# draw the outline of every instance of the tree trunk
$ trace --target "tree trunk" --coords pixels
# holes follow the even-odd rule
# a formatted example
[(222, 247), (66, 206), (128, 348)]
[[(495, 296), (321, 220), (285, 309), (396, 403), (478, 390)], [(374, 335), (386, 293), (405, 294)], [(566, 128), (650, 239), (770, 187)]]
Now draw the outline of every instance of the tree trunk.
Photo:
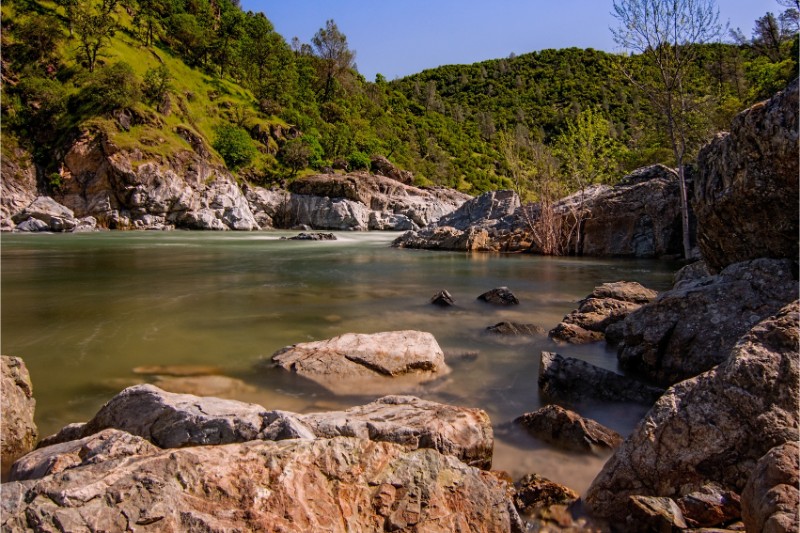
[(680, 199), (681, 203), (680, 208), (681, 212), (682, 230), (682, 236), (684, 259), (689, 259), (691, 252), (691, 248), (689, 222), (689, 211), (687, 190), (685, 176), (685, 172), (682, 158), (678, 158), (678, 172), (680, 192), (681, 197)]

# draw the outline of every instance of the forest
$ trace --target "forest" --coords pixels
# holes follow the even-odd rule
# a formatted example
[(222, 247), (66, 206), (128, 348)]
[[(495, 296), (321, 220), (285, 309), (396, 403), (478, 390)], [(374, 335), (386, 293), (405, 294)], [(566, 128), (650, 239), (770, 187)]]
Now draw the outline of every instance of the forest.
[[(43, 190), (59, 188), (59, 167), (66, 146), (86, 129), (104, 133), (119, 146), (138, 149), (144, 157), (167, 159), (187, 143), (176, 131), (189, 128), (212, 148), (207, 157), (227, 166), (241, 181), (264, 186), (279, 186), (304, 175), (326, 171), (369, 169), (371, 155), (381, 155), (414, 174), (417, 185), (445, 185), (471, 194), (511, 187), (530, 200), (573, 191), (592, 183), (613, 182), (632, 169), (657, 162), (675, 166), (669, 134), (657, 105), (640, 84), (631, 83), (631, 72), (646, 72), (645, 53), (624, 55), (589, 49), (549, 49), (467, 65), (446, 65), (390, 81), (379, 74), (371, 82), (359, 74), (347, 38), (330, 19), (307, 44), (280, 36), (264, 13), (244, 12), (235, 0), (8, 0), (2, 4), (2, 157), (28, 152), (39, 168)], [(724, 31), (716, 42), (692, 46), (691, 63), (682, 80), (692, 111), (686, 115), (687, 164), (703, 143), (728, 125), (737, 112), (779, 90), (798, 75), (798, 2), (783, 0), (784, 12), (763, 14), (749, 30)]]

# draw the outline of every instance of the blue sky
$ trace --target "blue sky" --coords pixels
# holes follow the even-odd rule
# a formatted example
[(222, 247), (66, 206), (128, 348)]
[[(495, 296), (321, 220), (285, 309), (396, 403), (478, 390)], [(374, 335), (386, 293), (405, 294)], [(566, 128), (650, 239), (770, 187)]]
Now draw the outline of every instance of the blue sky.
[[(356, 51), (356, 61), (359, 72), (372, 82), (378, 72), (390, 80), (441, 65), (469, 63), (551, 48), (575, 47), (617, 51), (609, 30), (617, 21), (610, 15), (612, 2), (606, 0), (240, 0), (244, 10), (263, 11), (281, 35), (289, 42), (295, 36), (305, 43), (331, 18), (347, 37), (350, 48)], [(741, 30), (750, 37), (755, 20), (769, 11), (780, 13), (783, 8), (774, 0), (717, 0), (721, 21)]]

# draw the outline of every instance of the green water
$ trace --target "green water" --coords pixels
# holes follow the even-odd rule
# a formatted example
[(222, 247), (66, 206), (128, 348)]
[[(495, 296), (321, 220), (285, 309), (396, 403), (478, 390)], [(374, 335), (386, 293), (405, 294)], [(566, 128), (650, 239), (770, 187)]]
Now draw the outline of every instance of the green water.
[[(616, 370), (615, 354), (601, 346), (557, 347), (546, 339), (505, 339), (485, 334), (485, 328), (504, 320), (537, 324), (549, 330), (599, 283), (622, 280), (636, 281), (660, 291), (668, 287), (676, 265), (654, 261), (632, 261), (397, 250), (388, 247), (396, 233), (338, 233), (338, 241), (307, 242), (279, 240), (297, 232), (220, 233), (200, 232), (109, 232), (71, 235), (3, 235), (1, 240), (2, 304), (0, 348), (4, 354), (23, 357), (31, 373), (37, 405), (37, 423), (44, 437), (68, 423), (88, 420), (108, 398), (126, 386), (150, 380), (131, 371), (141, 365), (212, 365), (248, 385), (225, 396), (258, 403), (270, 409), (310, 412), (363, 404), (381, 395), (372, 393), (336, 396), (293, 375), (257, 364), (285, 345), (328, 338), (348, 332), (365, 333), (409, 329), (432, 332), (454, 371), (444, 379), (413, 389), (412, 394), (438, 401), (486, 409), (498, 430), (494, 466), (517, 475), (535, 471), (582, 491), (601, 466), (603, 460), (561, 452), (507, 431), (505, 423), (542, 405), (537, 392), (538, 353), (553, 350)], [(579, 406), (581, 412), (627, 435), (645, 410), (637, 406), (592, 404)], [(475, 300), (478, 295), (497, 286), (509, 286), (522, 304), (502, 309)], [(459, 307), (443, 309), (428, 304), (430, 297), (440, 289), (449, 290)]]

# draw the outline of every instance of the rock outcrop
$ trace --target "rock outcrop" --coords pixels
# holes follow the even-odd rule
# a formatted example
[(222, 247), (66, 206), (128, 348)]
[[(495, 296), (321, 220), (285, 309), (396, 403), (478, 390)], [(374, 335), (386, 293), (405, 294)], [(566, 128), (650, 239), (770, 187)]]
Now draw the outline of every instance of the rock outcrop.
[(699, 175), (695, 184), (692, 204), (698, 220), (697, 239), (701, 254), (713, 272), (718, 272), (731, 264), (763, 257), (798, 259), (798, 212), (800, 208), (798, 186), (798, 81), (794, 80), (785, 90), (734, 117), (729, 133), (722, 133), (702, 149), (698, 157)]
[(113, 456), (32, 481), (4, 483), (2, 494), (2, 530), (9, 531), (101, 530), (106, 531), (273, 531), (384, 531), (388, 530), (506, 532), (519, 528), (519, 519), (508, 496), (506, 484), (490, 474), (430, 449), (410, 451), (390, 443), (342, 437), (316, 440), (255, 441), (217, 446), (198, 446), (164, 451), (148, 449), (129, 457)]
[[(553, 207), (555, 219), (554, 227), (561, 253), (575, 253), (579, 255), (633, 257), (657, 257), (680, 254), (682, 242), (679, 206), (679, 187), (675, 172), (660, 165), (642, 168), (625, 177), (616, 186), (598, 185), (559, 200)], [(457, 210), (422, 230), (409, 232), (398, 238), (393, 245), (397, 247), (453, 250), (517, 252), (522, 251), (540, 252), (532, 233), (532, 228), (537, 227), (541, 214), (540, 205), (521, 206), (519, 198), (513, 191), (491, 191), (465, 203)], [(576, 231), (569, 231), (577, 225), (577, 217), (582, 221)]]
[(675, 385), (664, 394), (606, 464), (586, 493), (586, 502), (595, 515), (622, 521), (627, 513), (628, 498), (635, 495), (648, 496), (679, 497), (697, 490), (711, 482), (738, 493), (742, 491), (756, 468), (757, 462), (775, 446), (797, 441), (800, 391), (800, 364), (797, 353), (800, 336), (800, 302), (795, 301), (777, 314), (762, 321), (741, 338), (725, 361), (710, 371)]
[[(76, 219), (72, 210), (58, 203), (50, 197), (38, 196), (28, 205), (13, 215), (12, 220), (17, 224), (17, 228), (21, 231), (51, 231), (56, 232), (71, 231), (78, 227), (80, 221)], [(43, 223), (42, 229), (28, 229), (23, 223), (33, 220)]]
[(296, 373), (314, 381), (336, 393), (351, 394), (355, 391), (365, 392), (369, 389), (388, 390), (433, 379), (450, 372), (444, 360), (444, 354), (431, 333), (415, 331), (395, 331), (372, 334), (347, 334), (321, 341), (302, 343), (286, 347), (273, 354), (271, 361), (276, 366)]
[(35, 401), (29, 373), (24, 361), (20, 358), (2, 355), (0, 359), (0, 413), (0, 462), (2, 466), (3, 477), (16, 459), (32, 450), (38, 437), (38, 430), (34, 421)]
[[(549, 332), (549, 336), (557, 341), (575, 344), (581, 344), (605, 339), (608, 328), (620, 322), (633, 311), (657, 297), (657, 292), (643, 287), (640, 283), (619, 281), (614, 283), (605, 283), (595, 288), (592, 293), (579, 302), (579, 307), (566, 316), (558, 325)], [(611, 336), (616, 339), (615, 335)]]
[(717, 275), (684, 280), (678, 283), (673, 289), (661, 293), (655, 301), (631, 313), (623, 322), (623, 341), (620, 347), (619, 360), (624, 368), (638, 372), (664, 385), (669, 385), (707, 371), (726, 359), (736, 341), (759, 321), (775, 313), (782, 307), (798, 297), (798, 282), (793, 261), (786, 259), (759, 259), (730, 265)]
[(783, 532), (788, 533), (800, 530), (800, 460), (800, 445), (795, 441), (776, 446), (760, 459), (751, 474), (742, 494), (742, 516), (747, 531)]
[(622, 437), (617, 433), (593, 420), (582, 417), (578, 414), (557, 405), (551, 404), (531, 413), (527, 413), (514, 420), (514, 423), (521, 425), (533, 436), (558, 447), (564, 449), (601, 455), (605, 455), (622, 443)]
[(33, 202), (37, 196), (37, 173), (31, 155), (21, 148), (11, 148), (8, 144), (9, 139), (4, 137), (4, 143), (8, 143), (4, 147), (3, 157), (0, 157), (0, 201), (0, 218), (3, 230), (11, 230), (15, 225), (10, 219), (15, 214)]
[(661, 395), (663, 390), (596, 366), (584, 361), (550, 352), (542, 351), (540, 358), (538, 382), (540, 394), (553, 401), (563, 400), (578, 401), (587, 398), (618, 402), (634, 402), (652, 405)]

